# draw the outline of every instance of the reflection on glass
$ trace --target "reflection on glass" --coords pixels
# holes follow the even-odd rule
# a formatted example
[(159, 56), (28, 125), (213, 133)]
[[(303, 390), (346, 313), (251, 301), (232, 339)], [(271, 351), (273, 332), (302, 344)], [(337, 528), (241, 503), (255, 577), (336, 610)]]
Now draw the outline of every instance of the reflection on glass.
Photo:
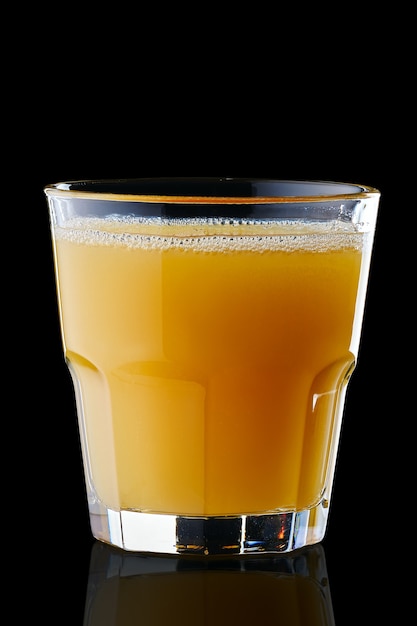
[(324, 550), (321, 544), (314, 545), (285, 556), (274, 558), (260, 556), (241, 558), (202, 560), (193, 557), (185, 558), (141, 556), (120, 551), (98, 541), (92, 549), (85, 609), (84, 626), (167, 626), (171, 625), (192, 626), (254, 625), (317, 626), (335, 626)]

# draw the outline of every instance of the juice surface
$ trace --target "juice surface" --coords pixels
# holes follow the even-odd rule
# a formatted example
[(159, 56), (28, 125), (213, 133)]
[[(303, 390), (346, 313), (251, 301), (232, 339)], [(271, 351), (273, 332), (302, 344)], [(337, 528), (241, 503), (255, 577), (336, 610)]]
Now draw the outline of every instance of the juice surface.
[(80, 219), (54, 231), (63, 339), (66, 357), (78, 381), (83, 409), (91, 478), (98, 498), (111, 508), (190, 515), (220, 515), (303, 509), (316, 505), (324, 491), (331, 455), (330, 438), (338, 416), (340, 399), (356, 358), (355, 308), (364, 300), (359, 288), (365, 235), (352, 232), (293, 232), (290, 225), (278, 233), (256, 229), (223, 234), (220, 227), (207, 236), (171, 226), (157, 234), (138, 224), (105, 221), (104, 227), (86, 219)]

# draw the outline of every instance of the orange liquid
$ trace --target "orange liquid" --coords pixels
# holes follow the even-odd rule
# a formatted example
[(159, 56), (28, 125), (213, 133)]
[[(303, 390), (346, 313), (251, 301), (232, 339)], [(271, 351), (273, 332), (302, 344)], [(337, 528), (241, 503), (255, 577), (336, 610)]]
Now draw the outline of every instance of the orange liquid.
[(95, 237), (87, 222), (72, 230), (56, 230), (56, 257), (64, 347), (82, 404), (82, 427), (89, 455), (88, 474), (99, 499), (111, 508), (195, 515), (216, 515), (265, 512), (279, 509), (300, 510), (317, 504), (329, 480), (336, 437), (346, 383), (354, 365), (357, 346), (358, 307), (364, 298), (359, 288), (364, 245), (361, 234), (341, 234), (331, 246), (326, 235), (263, 235), (223, 237), (218, 232), (214, 238), (185, 237), (183, 232), (168, 229), (165, 237), (141, 236), (137, 225), (129, 238), (111, 234), (111, 224), (106, 224), (107, 234)]

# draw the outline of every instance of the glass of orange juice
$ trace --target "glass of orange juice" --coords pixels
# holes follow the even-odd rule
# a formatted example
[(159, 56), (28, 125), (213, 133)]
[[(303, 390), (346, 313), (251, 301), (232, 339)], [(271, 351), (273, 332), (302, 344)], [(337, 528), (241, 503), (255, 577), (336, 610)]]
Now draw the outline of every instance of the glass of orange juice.
[(49, 208), (64, 355), (74, 383), (92, 534), (97, 539), (123, 549), (142, 553), (218, 555), (286, 552), (321, 541), (326, 531), (346, 389), (357, 359), (380, 193), (377, 189), (352, 183), (234, 178), (155, 178), (62, 182), (44, 188)]

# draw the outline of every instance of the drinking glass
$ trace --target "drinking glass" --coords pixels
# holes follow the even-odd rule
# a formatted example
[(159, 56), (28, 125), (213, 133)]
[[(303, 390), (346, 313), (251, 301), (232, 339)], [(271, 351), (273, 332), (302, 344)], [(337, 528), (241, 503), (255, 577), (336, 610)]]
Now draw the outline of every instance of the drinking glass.
[(159, 554), (218, 555), (288, 552), (321, 541), (325, 536), (347, 386), (357, 360), (380, 192), (372, 187), (342, 182), (232, 178), (154, 178), (62, 182), (45, 187), (49, 208), (64, 356), (73, 380), (92, 533), (95, 538), (128, 551)]

